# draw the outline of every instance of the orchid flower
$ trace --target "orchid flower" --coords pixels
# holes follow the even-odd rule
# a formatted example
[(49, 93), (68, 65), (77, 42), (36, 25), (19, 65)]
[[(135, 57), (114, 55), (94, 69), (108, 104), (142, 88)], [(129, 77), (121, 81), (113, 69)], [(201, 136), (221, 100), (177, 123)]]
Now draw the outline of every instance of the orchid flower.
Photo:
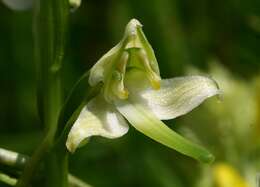
[(219, 93), (218, 87), (215, 81), (207, 77), (199, 76), (194, 76), (180, 77), (168, 79), (161, 79), (158, 64), (152, 48), (148, 42), (142, 30), (142, 26), (138, 20), (132, 19), (126, 27), (124, 36), (122, 40), (102, 57), (90, 70), (89, 83), (92, 87), (102, 82), (102, 88), (99, 94), (87, 103), (78, 116), (69, 133), (66, 144), (67, 148), (70, 152), (74, 152), (84, 141), (92, 136), (101, 136), (107, 138), (117, 138), (126, 134), (129, 128), (127, 121), (137, 130), (156, 141), (180, 152), (184, 154), (205, 162), (212, 162), (213, 156), (203, 148), (187, 140), (166, 126), (161, 120), (169, 120), (185, 114), (200, 104), (207, 98), (215, 95)]

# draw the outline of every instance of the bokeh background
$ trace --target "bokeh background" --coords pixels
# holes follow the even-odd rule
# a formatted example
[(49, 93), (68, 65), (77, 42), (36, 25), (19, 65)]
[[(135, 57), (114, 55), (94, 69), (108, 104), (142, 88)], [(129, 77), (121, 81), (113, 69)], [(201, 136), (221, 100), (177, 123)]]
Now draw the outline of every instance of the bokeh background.
[[(220, 98), (211, 98), (187, 115), (165, 122), (173, 129), (190, 139), (208, 148), (216, 157), (216, 161), (210, 165), (205, 165), (153, 141), (131, 128), (129, 133), (121, 138), (112, 140), (96, 137), (92, 138), (88, 145), (78, 150), (70, 159), (70, 172), (96, 187), (250, 187), (256, 186), (256, 177), (260, 169), (260, 31), (260, 0), (254, 0), (247, 1), (227, 0), (212, 1), (206, 0), (189, 1), (175, 0), (84, 0), (80, 8), (72, 13), (70, 17), (70, 30), (64, 65), (62, 72), (64, 96), (66, 96), (75, 81), (88, 69), (107, 51), (121, 39), (126, 24), (132, 18), (137, 18), (144, 26), (144, 32), (154, 49), (161, 71), (162, 77), (168, 77), (195, 74), (209, 75), (217, 81), (223, 93)], [(36, 73), (33, 58), (32, 11), (14, 12), (0, 3), (0, 146), (26, 154), (31, 154), (43, 136), (42, 127), (39, 123), (36, 102)]]

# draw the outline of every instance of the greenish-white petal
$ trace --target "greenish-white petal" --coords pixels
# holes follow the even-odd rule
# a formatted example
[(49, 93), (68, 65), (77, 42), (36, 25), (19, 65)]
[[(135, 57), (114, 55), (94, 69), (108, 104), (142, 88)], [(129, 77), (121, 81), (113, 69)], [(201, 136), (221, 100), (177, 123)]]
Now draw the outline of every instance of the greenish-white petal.
[(32, 7), (33, 1), (34, 0), (2, 0), (3, 3), (9, 8), (13, 10), (26, 10)]
[(66, 144), (67, 148), (70, 152), (74, 152), (80, 145), (84, 140), (92, 136), (100, 136), (108, 138), (116, 138), (124, 135), (128, 131), (128, 127), (127, 123), (121, 114), (117, 112), (115, 108), (111, 105), (105, 102), (102, 96), (99, 95), (90, 101), (82, 110), (78, 118), (75, 122), (70, 131), (68, 137)]
[(98, 60), (98, 62), (91, 68), (90, 73), (89, 80), (89, 84), (92, 86), (96, 85), (99, 82), (104, 82), (104, 78), (108, 72), (106, 71), (111, 71), (111, 67), (114, 65), (113, 61), (114, 61), (118, 58), (120, 50), (121, 50), (122, 43), (121, 42), (118, 44), (110, 50)]
[(69, 0), (70, 8), (71, 6), (72, 10), (76, 10), (81, 4), (81, 0)]
[(206, 150), (200, 146), (195, 144), (179, 135), (168, 127), (161, 121), (150, 111), (143, 107), (142, 104), (134, 102), (127, 100), (122, 100), (115, 103), (117, 109), (136, 129), (142, 133), (158, 142), (178, 151), (181, 153), (194, 158), (200, 161), (205, 162), (211, 162), (214, 160), (214, 156)]
[(130, 95), (137, 102), (141, 103), (153, 112), (159, 119), (164, 120), (172, 119), (185, 114), (189, 112), (193, 109), (199, 105), (206, 99), (217, 94), (219, 94), (219, 90), (218, 86), (214, 80), (210, 78), (202, 76), (188, 76), (184, 77), (180, 77), (169, 79), (165, 79), (161, 80), (161, 87), (159, 90), (155, 90), (149, 87), (147, 83), (143, 83), (144, 86), (140, 86), (135, 88), (133, 82), (130, 89)]

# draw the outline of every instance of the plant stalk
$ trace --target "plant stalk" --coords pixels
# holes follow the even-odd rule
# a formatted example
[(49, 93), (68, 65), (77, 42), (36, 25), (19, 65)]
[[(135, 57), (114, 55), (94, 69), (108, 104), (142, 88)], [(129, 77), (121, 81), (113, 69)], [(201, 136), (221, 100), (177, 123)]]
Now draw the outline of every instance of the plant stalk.
[[(52, 186), (59, 187), (67, 187), (67, 177), (61, 178), (57, 178), (57, 173), (67, 176), (67, 155), (61, 155), (55, 151), (50, 151), (54, 142), (55, 134), (57, 129), (58, 117), (62, 102), (62, 98), (60, 76), (60, 71), (63, 60), (67, 29), (69, 8), (68, 1), (66, 0), (35, 0), (34, 15), (34, 33), (35, 61), (37, 66), (38, 84), (38, 108), (41, 121), (45, 128), (46, 135), (42, 142), (37, 148), (26, 166), (23, 173), (16, 186), (21, 187), (27, 187), (32, 182), (34, 175), (43, 159), (48, 157), (44, 163), (46, 175), (46, 185), (50, 187)], [(55, 163), (56, 167), (52, 167)], [(58, 167), (60, 163), (62, 167)], [(60, 180), (65, 180), (61, 182)]]

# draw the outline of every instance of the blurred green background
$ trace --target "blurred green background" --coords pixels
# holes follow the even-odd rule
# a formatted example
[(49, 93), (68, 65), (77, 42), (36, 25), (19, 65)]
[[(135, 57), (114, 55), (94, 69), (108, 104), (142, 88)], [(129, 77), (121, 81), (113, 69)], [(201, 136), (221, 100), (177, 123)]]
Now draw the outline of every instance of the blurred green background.
[[(161, 71), (162, 78), (190, 74), (204, 74), (209, 75), (217, 81), (223, 93), (220, 99), (212, 98), (187, 115), (171, 121), (166, 122), (170, 127), (190, 139), (203, 145), (216, 155), (216, 161), (211, 165), (205, 165), (161, 145), (148, 138), (131, 128), (129, 133), (121, 138), (112, 140), (96, 137), (92, 138), (88, 145), (78, 150), (70, 159), (70, 172), (96, 187), (227, 187), (255, 187), (256, 172), (260, 172), (260, 66), (260, 0), (245, 1), (229, 0), (210, 1), (206, 0), (191, 1), (173, 0), (89, 0), (82, 2), (82, 6), (70, 16), (70, 30), (62, 77), (65, 98), (75, 81), (105, 53), (121, 39), (126, 24), (132, 18), (137, 18), (144, 25), (143, 30), (154, 49)], [(36, 96), (36, 73), (33, 58), (32, 11), (18, 12), (11, 11), (0, 3), (0, 138), (0, 146), (27, 154), (31, 154), (40, 141), (43, 135), (42, 128), (37, 115)]]

